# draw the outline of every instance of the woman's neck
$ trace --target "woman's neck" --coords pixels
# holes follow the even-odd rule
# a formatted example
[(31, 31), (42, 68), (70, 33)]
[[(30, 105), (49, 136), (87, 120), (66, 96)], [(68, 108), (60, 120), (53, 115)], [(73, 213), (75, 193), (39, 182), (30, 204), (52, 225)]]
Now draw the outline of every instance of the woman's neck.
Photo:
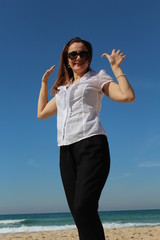
[(73, 78), (73, 82), (75, 82), (79, 80), (85, 73), (86, 75), (86, 72), (82, 73), (79, 74), (74, 72)]

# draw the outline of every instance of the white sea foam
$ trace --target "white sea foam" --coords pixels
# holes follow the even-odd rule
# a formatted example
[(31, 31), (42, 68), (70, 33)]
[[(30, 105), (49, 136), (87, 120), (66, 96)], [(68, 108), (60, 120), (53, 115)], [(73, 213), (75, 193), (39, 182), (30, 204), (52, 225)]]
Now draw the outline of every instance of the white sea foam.
[(26, 226), (23, 225), (23, 226), (15, 228), (14, 227), (12, 228), (4, 227), (6, 228), (0, 228), (0, 234), (16, 233), (20, 233), (37, 232), (54, 231), (61, 230), (65, 230), (74, 229), (75, 227), (75, 225), (71, 225), (57, 226), (34, 226), (30, 227)]
[(103, 224), (104, 228), (129, 228), (133, 227), (131, 228), (138, 227), (146, 227), (144, 226), (149, 227), (159, 226), (160, 224), (160, 223), (120, 223), (116, 222), (118, 223), (114, 222), (116, 223), (105, 223)]
[[(75, 225), (71, 225), (55, 226), (26, 226), (22, 225), (21, 227), (11, 227), (13, 228), (8, 227), (0, 228), (0, 234), (6, 234), (13, 233), (11, 234), (18, 233), (23, 233), (38, 232), (55, 231), (60, 230), (64, 230), (75, 229), (76, 227)], [(104, 228), (119, 228), (142, 227), (152, 227), (160, 225), (160, 223), (122, 223), (117, 222), (113, 223), (105, 223), (103, 224)]]
[(21, 223), (25, 221), (25, 219), (20, 219), (22, 220), (0, 220), (0, 225), (4, 225), (13, 224)]

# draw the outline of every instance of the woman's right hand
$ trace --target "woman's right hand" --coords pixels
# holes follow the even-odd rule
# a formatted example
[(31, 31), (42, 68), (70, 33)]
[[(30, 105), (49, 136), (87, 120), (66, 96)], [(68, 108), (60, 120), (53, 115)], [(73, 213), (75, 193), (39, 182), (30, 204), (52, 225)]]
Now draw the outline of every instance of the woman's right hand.
[(52, 66), (52, 67), (45, 72), (42, 78), (42, 82), (44, 83), (48, 83), (48, 80), (53, 71), (54, 71), (55, 65)]

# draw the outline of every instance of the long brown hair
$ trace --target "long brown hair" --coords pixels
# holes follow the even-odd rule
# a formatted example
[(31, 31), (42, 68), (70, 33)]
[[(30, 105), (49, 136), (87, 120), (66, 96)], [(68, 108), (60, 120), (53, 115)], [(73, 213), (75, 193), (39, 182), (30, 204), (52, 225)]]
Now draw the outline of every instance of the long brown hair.
[[(64, 85), (66, 85), (73, 76), (73, 72), (71, 68), (68, 67), (68, 50), (71, 44), (76, 42), (80, 42), (84, 44), (86, 47), (88, 51), (90, 58), (89, 57), (89, 62), (91, 62), (92, 58), (92, 45), (87, 41), (80, 39), (82, 38), (77, 37), (76, 38), (72, 38), (65, 46), (63, 49), (61, 56), (60, 63), (59, 71), (58, 74), (57, 79), (54, 84), (51, 90), (51, 93), (57, 93), (58, 91), (58, 87)], [(89, 71), (90, 69), (90, 65), (88, 69)]]

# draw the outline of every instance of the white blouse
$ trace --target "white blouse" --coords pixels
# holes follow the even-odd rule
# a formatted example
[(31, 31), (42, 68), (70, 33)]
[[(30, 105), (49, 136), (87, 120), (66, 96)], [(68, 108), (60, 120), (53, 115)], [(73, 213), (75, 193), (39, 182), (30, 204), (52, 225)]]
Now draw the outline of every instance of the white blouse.
[(58, 131), (57, 136), (58, 146), (67, 145), (74, 143), (90, 136), (102, 134), (106, 135), (105, 131), (101, 125), (99, 119), (99, 114), (101, 107), (101, 102), (103, 95), (102, 89), (105, 84), (114, 80), (103, 70), (97, 73), (91, 70), (83, 75), (76, 83), (72, 84), (72, 78), (66, 86), (59, 86), (59, 91), (56, 95), (57, 113), (57, 129)]

